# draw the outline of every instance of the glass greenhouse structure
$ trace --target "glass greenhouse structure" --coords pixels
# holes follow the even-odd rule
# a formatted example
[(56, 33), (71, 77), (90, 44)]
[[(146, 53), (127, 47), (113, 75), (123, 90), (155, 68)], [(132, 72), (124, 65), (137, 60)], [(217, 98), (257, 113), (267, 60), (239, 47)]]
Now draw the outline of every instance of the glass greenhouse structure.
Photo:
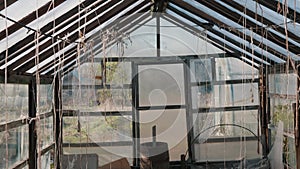
[(299, 103), (300, 73), (300, 4), (298, 0), (234, 0), (230, 1), (212, 0), (23, 0), (0, 0), (0, 168), (15, 169), (147, 169), (258, 168), (267, 169), (300, 168), (300, 107)]

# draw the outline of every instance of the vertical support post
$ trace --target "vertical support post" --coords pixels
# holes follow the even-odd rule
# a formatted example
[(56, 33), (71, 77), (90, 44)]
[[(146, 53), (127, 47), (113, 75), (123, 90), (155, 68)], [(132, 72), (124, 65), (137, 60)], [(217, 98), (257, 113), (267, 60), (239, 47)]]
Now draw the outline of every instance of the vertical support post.
[(267, 157), (268, 153), (269, 153), (268, 138), (268, 133), (267, 114), (267, 103), (268, 105), (267, 96), (267, 71), (266, 67), (261, 66), (260, 68), (259, 93), (260, 100), (259, 111), (260, 120), (261, 128), (261, 137), (262, 149), (263, 157)]
[(135, 167), (139, 168), (140, 162), (139, 157), (141, 156), (139, 155), (140, 149), (139, 151), (140, 145), (139, 121), (139, 113), (138, 108), (139, 104), (138, 89), (138, 67), (136, 63), (132, 62), (131, 61), (132, 69), (132, 110), (132, 120), (133, 144), (134, 142), (133, 151), (133, 163)]
[(299, 126), (300, 114), (299, 102), (300, 92), (300, 79), (299, 81), (300, 73), (300, 68), (298, 65), (297, 70), (297, 87), (296, 102), (296, 106), (294, 116), (294, 129), (295, 141), (296, 157), (296, 168), (299, 169), (300, 169), (300, 149), (299, 134), (300, 136), (299, 131), (300, 124)]
[(190, 59), (186, 59), (184, 62), (185, 64), (183, 65), (185, 86), (185, 96), (186, 114), (187, 132), (188, 149), (188, 153), (189, 157), (192, 161), (193, 163), (195, 160), (195, 148), (193, 144), (192, 146), (192, 142), (194, 139), (194, 134), (193, 119), (192, 102), (191, 89), (192, 91), (191, 80), (190, 61)]
[(161, 42), (160, 37), (161, 39), (160, 32), (160, 13), (156, 12), (156, 30), (157, 34), (156, 32), (157, 39), (156, 37), (157, 43), (157, 57), (160, 57), (161, 53), (160, 55), (160, 47), (161, 49), (160, 44), (160, 40)]
[(60, 169), (61, 167), (61, 161), (60, 161), (62, 153), (62, 99), (61, 77), (59, 72), (55, 78), (54, 87), (54, 122), (55, 128), (54, 126), (55, 140), (55, 167), (56, 169)]
[(29, 103), (28, 101), (29, 107), (29, 120), (30, 118), (29, 125), (29, 169), (36, 169), (37, 167), (37, 138), (36, 125), (36, 121), (35, 121), (37, 109), (36, 110), (37, 102), (37, 97), (36, 92), (37, 94), (37, 88), (35, 80), (31, 80), (31, 82), (28, 87), (29, 87)]

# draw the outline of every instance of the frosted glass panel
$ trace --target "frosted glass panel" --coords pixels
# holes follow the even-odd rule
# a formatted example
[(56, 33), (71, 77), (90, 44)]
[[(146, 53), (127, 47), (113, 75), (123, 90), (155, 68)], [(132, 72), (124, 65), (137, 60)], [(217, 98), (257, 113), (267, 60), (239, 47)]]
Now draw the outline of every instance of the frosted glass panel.
[(170, 159), (172, 161), (180, 160), (180, 155), (185, 153), (187, 149), (187, 140), (186, 136), (187, 134), (186, 121), (186, 117), (185, 110), (180, 109), (178, 110), (160, 110), (140, 111), (140, 134), (141, 140), (140, 138), (141, 143), (150, 142), (152, 141), (152, 126), (156, 125), (157, 142), (164, 142), (168, 143)]
[(185, 104), (184, 87), (183, 64), (168, 64), (166, 65), (141, 65), (138, 67), (139, 75), (139, 98), (140, 106), (150, 106), (150, 105), (154, 106), (175, 105), (181, 105)]

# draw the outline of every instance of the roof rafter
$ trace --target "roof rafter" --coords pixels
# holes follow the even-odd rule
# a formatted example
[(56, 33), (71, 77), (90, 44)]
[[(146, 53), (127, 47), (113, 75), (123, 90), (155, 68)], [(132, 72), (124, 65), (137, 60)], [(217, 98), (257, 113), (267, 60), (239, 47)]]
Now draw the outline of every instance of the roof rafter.
[[(237, 13), (226, 8), (220, 4), (215, 1), (197, 0), (195, 0), (199, 3), (209, 8), (240, 25), (250, 30), (250, 28), (256, 28), (257, 24), (246, 18), (241, 19), (241, 16)], [(271, 41), (284, 49), (286, 49), (286, 43), (288, 43), (289, 48), (288, 50), (294, 54), (298, 54), (299, 50), (291, 47), (295, 45), (279, 36), (269, 31), (262, 27), (261, 27), (257, 29), (255, 29), (257, 35), (259, 35), (262, 37)], [(268, 49), (273, 52), (275, 52), (272, 54), (281, 53), (275, 49), (271, 50), (269, 49), (273, 49), (269, 46), (268, 45)], [(264, 47), (262, 42), (257, 43), (257, 47), (258, 46), (262, 45), (262, 48), (266, 49), (266, 45), (264, 45)], [(251, 41), (251, 37), (249, 36), (248, 35), (247, 40), (247, 41)], [(265, 35), (267, 33), (269, 34), (266, 38)]]
[[(128, 32), (130, 33), (141, 27), (142, 25), (146, 23), (150, 20), (151, 20), (151, 18), (147, 19), (146, 18), (148, 17), (147, 14), (143, 16), (142, 17), (135, 21), (134, 21), (132, 25), (129, 25), (123, 29), (122, 30), (123, 32), (127, 32), (128, 30), (132, 28), (132, 27), (135, 23), (139, 23), (139, 25), (133, 29)], [(66, 74), (66, 73), (71, 71), (77, 67), (75, 67), (76, 63), (75, 62), (73, 63), (68, 66), (63, 68), (61, 71), (63, 75)], [(107, 47), (109, 47), (115, 43), (116, 43), (116, 40), (114, 40), (114, 41), (108, 44)], [(54, 73), (56, 71), (52, 70), (50, 70), (52, 71), (46, 74), (49, 75), (50, 75)], [(141, 23), (142, 19), (143, 21), (145, 18), (146, 20)], [(101, 48), (99, 52), (103, 51), (102, 50)], [(84, 59), (80, 59), (83, 60), (80, 62), (84, 61)]]
[[(78, 7), (75, 7), (63, 15), (53, 21), (50, 22), (40, 29), (41, 34), (42, 33), (52, 33), (56, 30), (58, 30), (62, 29), (67, 26), (71, 23), (77, 19), (73, 17), (78, 15), (80, 11), (79, 11)], [(26, 37), (15, 44), (8, 49), (8, 56), (7, 60), (8, 62), (24, 52), (29, 49), (35, 46), (35, 33), (32, 33)], [(82, 3), (79, 5), (84, 7), (88, 7), (93, 4), (94, 6), (89, 7), (91, 8), (95, 8), (95, 7), (104, 3), (104, 1), (97, 2), (96, 5), (94, 0), (87, 0)], [(41, 41), (50, 37), (42, 36), (39, 40)], [(4, 59), (0, 61), (0, 66), (4, 65), (5, 61)], [(0, 55), (1, 56), (5, 56), (6, 51), (3, 51)]]
[(5, 7), (5, 1), (6, 1), (7, 4), (6, 5), (7, 7), (18, 1), (19, 0), (4, 0), (0, 0), (0, 11), (4, 9)]
[[(78, 29), (79, 25), (83, 25), (87, 22), (95, 17), (97, 17), (97, 15), (100, 11), (104, 11), (109, 8), (113, 6), (119, 0), (113, 0), (108, 3), (100, 7), (97, 11), (92, 13), (85, 18), (81, 18), (79, 22), (75, 22), (77, 18), (75, 17), (70, 21), (66, 23), (63, 23), (59, 25), (56, 23), (56, 25), (58, 25), (55, 29), (60, 30), (60, 29), (64, 29), (64, 27), (69, 27), (54, 37), (64, 37), (74, 30)], [(29, 67), (34, 67), (30, 65), (35, 65), (33, 56), (35, 56), (36, 52), (34, 48), (24, 56), (10, 65), (8, 67), (8, 71), (11, 71), (23, 63), (28, 62), (26, 65), (30, 63)], [(39, 53), (40, 57), (40, 62), (47, 58), (44, 57), (51, 55), (55, 53), (60, 49), (64, 48), (70, 44), (65, 41), (61, 41), (51, 49), (50, 49), (42, 53)], [(53, 40), (48, 38), (49, 39), (45, 41), (47, 42), (41, 43), (40, 41), (39, 47), (39, 51), (42, 51), (53, 44)], [(74, 42), (78, 39), (79, 35), (79, 31), (75, 33), (74, 33), (68, 37), (68, 41), (70, 42)], [(37, 40), (41, 41), (47, 38), (48, 37), (43, 36)], [(33, 45), (35, 45), (35, 39), (33, 39)], [(63, 16), (57, 19), (59, 19), (64, 18), (65, 14), (64, 16)], [(18, 71), (27, 71), (23, 69)], [(82, 30), (81, 28), (81, 32), (85, 32)], [(52, 54), (47, 54), (47, 53), (51, 53)]]
[[(227, 45), (223, 43), (217, 39), (208, 35), (207, 36), (208, 39), (213, 41), (220, 46), (222, 45), (224, 47), (219, 49), (224, 50), (225, 50), (227, 54), (231, 55), (231, 56), (240, 60), (253, 67), (257, 68), (259, 68), (252, 63), (247, 60), (246, 60), (241, 57), (242, 53)], [(165, 19), (170, 22), (178, 26), (184, 26), (181, 28), (193, 34), (194, 33), (198, 31), (200, 31), (194, 27), (190, 25), (188, 25), (179, 19), (171, 15), (166, 15), (168, 16), (164, 16), (164, 20)], [(258, 65), (263, 63), (255, 61), (253, 62), (257, 64), (259, 64)], [(233, 51), (228, 51), (231, 50)], [(226, 49), (227, 48), (229, 49)]]
[[(255, 19), (256, 18), (257, 20), (265, 25), (270, 25), (268, 26), (275, 25), (277, 24), (273, 22), (272, 21), (265, 17), (260, 16), (259, 14), (255, 13), (250, 10), (247, 10), (246, 14), (251, 17)], [(225, 1), (227, 0), (221, 2), (228, 4), (232, 7), (233, 7), (241, 12), (244, 12), (245, 8), (245, 7), (233, 1)], [(296, 41), (300, 42), (300, 37), (297, 35), (289, 31), (288, 30), (288, 34), (289, 38), (290, 38)], [(278, 27), (275, 29), (281, 33), (281, 34), (285, 35), (285, 31), (284, 28), (280, 27)]]
[[(278, 1), (270, 0), (256, 0), (257, 4), (258, 2), (259, 4), (264, 6), (277, 13), (282, 14), (283, 10), (282, 11), (278, 11), (278, 5), (281, 4), (279, 5), (283, 6), (282, 2)], [(293, 20), (299, 23), (300, 23), (299, 17), (300, 19), (300, 13), (289, 7), (288, 8), (289, 14), (288, 12), (287, 17), (291, 20)]]
[[(221, 41), (209, 35), (207, 35), (208, 38), (217, 43), (221, 46), (224, 46), (232, 51), (234, 51), (234, 53), (227, 51), (227, 52), (232, 54), (239, 58), (243, 55), (243, 53), (235, 49), (229, 45), (225, 43), (221, 42)], [(189, 16), (178, 10), (169, 6), (168, 8), (177, 14), (190, 21), (202, 27), (202, 23), (195, 19), (190, 16)], [(212, 29), (208, 29), (208, 31), (209, 31), (223, 39), (225, 38), (226, 41), (231, 43), (237, 46), (240, 46), (240, 43), (233, 40), (231, 40), (231, 38), (223, 35), (222, 33), (215, 31), (217, 30)], [(254, 55), (259, 56), (262, 58), (263, 56), (260, 54), (256, 52), (254, 52)], [(178, 19), (174, 18), (176, 17), (167, 16), (169, 17), (178, 22)], [(250, 60), (254, 59), (246, 55), (244, 56)], [(270, 64), (275, 63), (266, 58), (267, 60), (267, 62), (272, 63)], [(255, 61), (253, 61), (257, 64), (261, 64), (261, 62)], [(193, 30), (200, 31), (196, 29), (195, 29)], [(250, 52), (251, 54), (251, 51)]]
[[(126, 0), (115, 7), (104, 15), (93, 22), (85, 26), (85, 28), (80, 29), (80, 32), (84, 32), (87, 33), (91, 31), (102, 23), (106, 21), (120, 12), (137, 1), (133, 0)], [(59, 34), (61, 38), (62, 37), (63, 37), (74, 30), (78, 29), (78, 25), (83, 25), (90, 20), (98, 16), (98, 14), (115, 5), (119, 0), (112, 0), (110, 3), (106, 4), (98, 9), (97, 11), (92, 13), (85, 18), (80, 19), (80, 24), (76, 23), (70, 27), (66, 30)], [(26, 55), (21, 59), (8, 66), (8, 70), (11, 71), (22, 63), (30, 59), (30, 61), (15, 70), (17, 72), (25, 72), (29, 69), (35, 65), (35, 60), (32, 58), (35, 54), (35, 50), (34, 50), (30, 52), (30, 53)], [(65, 42), (60, 42), (52, 48), (42, 53), (39, 53), (39, 61), (41, 62), (48, 58), (47, 57), (47, 56), (52, 55), (57, 52), (61, 49), (71, 44), (65, 44)], [(79, 37), (80, 39), (79, 31), (78, 33), (77, 31), (70, 35), (69, 36), (68, 40), (71, 42), (75, 42)], [(46, 48), (52, 44), (52, 40), (48, 40), (47, 42), (40, 46), (39, 45), (39, 50), (41, 51)]]
[[(198, 9), (187, 3), (179, 0), (173, 0), (172, 2), (176, 5), (197, 16), (206, 20), (215, 22), (216, 23), (223, 26), (224, 28), (228, 28), (230, 26), (226, 24), (226, 23), (215, 18), (202, 11), (198, 10)], [(262, 45), (261, 42), (257, 41), (258, 40), (253, 39), (249, 36), (245, 35), (241, 32), (233, 29), (234, 30), (230, 30), (230, 33), (238, 37), (246, 37), (246, 39), (248, 42), (252, 42), (250, 41), (253, 40), (253, 44), (259, 47), (259, 45), (262, 49), (266, 48), (266, 45)], [(272, 54), (283, 60), (287, 59), (285, 58), (278, 53), (278, 52), (274, 50)], [(214, 32), (213, 33), (221, 37), (225, 36), (224, 35), (212, 29), (210, 30)], [(255, 53), (258, 55), (256, 56), (261, 56), (261, 59), (263, 59), (267, 61), (268, 62), (270, 62), (269, 58), (266, 58), (265, 56)], [(246, 50), (247, 48), (248, 52), (252, 53), (252, 49), (248, 49), (250, 48), (246, 46), (245, 47)], [(236, 42), (232, 41), (230, 42), (235, 43), (238, 47), (242, 44), (240, 43), (236, 44)], [(232, 37), (228, 37), (227, 40), (233, 39), (232, 38)], [(192, 17), (188, 17), (190, 18), (187, 20), (193, 19)], [(269, 47), (268, 48), (270, 51)]]
[[(33, 11), (33, 12), (26, 16), (21, 19), (22, 20), (16, 21), (20, 24), (16, 24), (16, 23), (8, 27), (8, 36), (23, 27), (23, 25), (26, 25), (30, 23), (36, 19), (37, 19), (36, 12), (37, 11)], [(53, 9), (61, 4), (67, 0), (54, 0), (52, 4), (52, 1), (49, 2), (38, 9), (38, 13), (39, 17), (40, 17), (50, 11), (47, 10), (51, 10)], [(4, 39), (7, 35), (5, 30), (2, 30), (0, 33), (0, 40)]]
[[(118, 20), (118, 19), (107, 25), (102, 29), (100, 30), (106, 30), (114, 26), (115, 26), (116, 23), (117, 25), (122, 27), (128, 24), (133, 24), (138, 22), (130, 23), (130, 22), (137, 18), (134, 17), (136, 16), (130, 16), (130, 17), (123, 20)], [(148, 6), (147, 3), (149, 2), (145, 1), (143, 2), (127, 12), (120, 17), (121, 18), (130, 15), (135, 12), (137, 11), (140, 12), (145, 12), (149, 11), (150, 7), (150, 3)], [(65, 61), (58, 65), (65, 65), (63, 64), (70, 62), (73, 58), (73, 60), (76, 59), (77, 51), (77, 47), (75, 46), (65, 52), (64, 55), (65, 58), (69, 58)], [(43, 71), (51, 67), (57, 63), (54, 62), (50, 62), (44, 66), (43, 67), (41, 71)], [(53, 69), (57, 69), (58, 64), (57, 66), (53, 67)], [(86, 40), (89, 41), (89, 40), (90, 39)], [(69, 57), (72, 56), (74, 57)], [(96, 34), (98, 34), (97, 32)], [(139, 10), (140, 9), (142, 10)]]

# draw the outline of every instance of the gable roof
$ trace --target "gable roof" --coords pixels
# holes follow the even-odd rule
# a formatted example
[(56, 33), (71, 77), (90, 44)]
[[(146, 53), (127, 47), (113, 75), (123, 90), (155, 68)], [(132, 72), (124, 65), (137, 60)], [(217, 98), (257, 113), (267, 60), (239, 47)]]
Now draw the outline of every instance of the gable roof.
[[(80, 1), (76, 0), (44, 0), (34, 6), (29, 6), (25, 16), (22, 16), (22, 11), (16, 11), (20, 16), (11, 17), (13, 11), (26, 0), (4, 1), (0, 2), (0, 15), (3, 19), (0, 28), (0, 73), (7, 69), (9, 76), (18, 75), (33, 75), (37, 72), (46, 77), (51, 77), (55, 72), (60, 71), (64, 72), (76, 65), (78, 53), (78, 44), (93, 42), (93, 48), (101, 49), (103, 41), (99, 38), (99, 34), (117, 27), (122, 32), (131, 32), (148, 21), (154, 15), (150, 11), (152, 6), (158, 1), (144, 0), (84, 0)], [(165, 13), (162, 17), (175, 25), (180, 26), (187, 31), (194, 32), (206, 31), (206, 37), (216, 46), (225, 51), (229, 55), (236, 57), (250, 64), (256, 64), (273, 65), (285, 62), (289, 59), (296, 61), (300, 60), (299, 51), (300, 41), (299, 24), (300, 8), (299, 4), (290, 3), (273, 0), (268, 1), (260, 0), (256, 1), (242, 0), (225, 1), (195, 0), (168, 0)], [(137, 17), (136, 13), (144, 13)], [(118, 39), (111, 42), (111, 44), (115, 43)]]

